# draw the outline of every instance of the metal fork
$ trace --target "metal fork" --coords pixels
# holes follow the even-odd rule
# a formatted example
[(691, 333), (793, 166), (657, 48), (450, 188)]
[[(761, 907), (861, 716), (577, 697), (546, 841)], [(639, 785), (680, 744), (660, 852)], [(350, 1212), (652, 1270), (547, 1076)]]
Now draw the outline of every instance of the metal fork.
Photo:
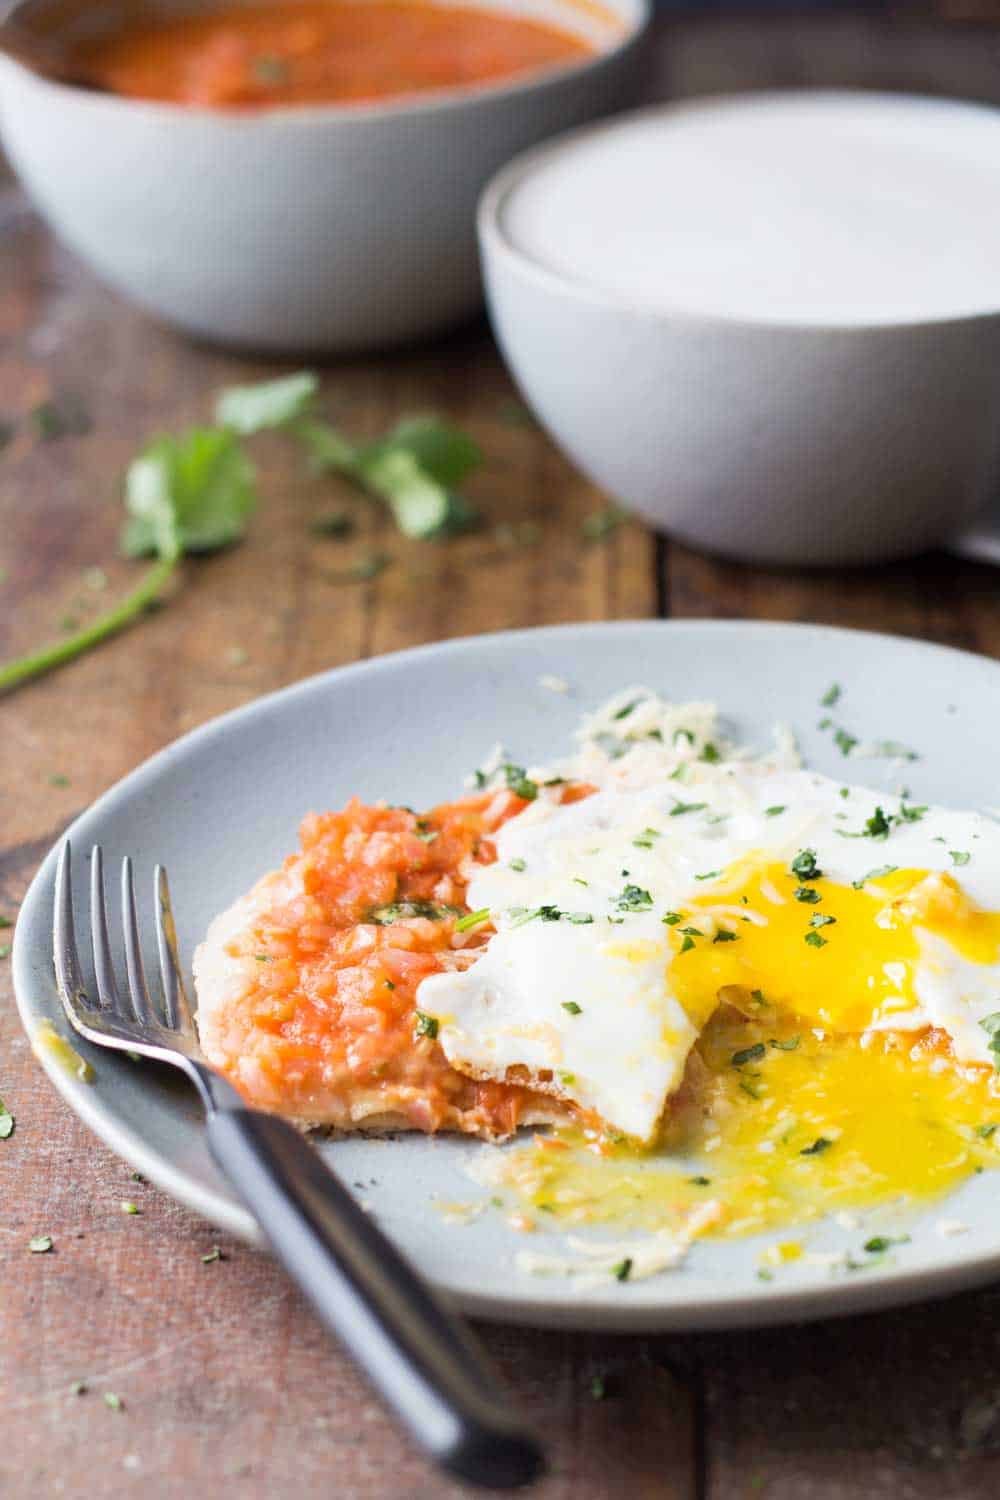
[(248, 1109), (230, 1084), (202, 1060), (179, 959), (166, 872), (160, 865), (155, 870), (155, 923), (162, 997), (154, 1001), (145, 975), (131, 859), (121, 862), (125, 992), (116, 979), (105, 898), (102, 849), (95, 845), (91, 858), (90, 919), (94, 985), (85, 984), (75, 937), (69, 842), (62, 849), (56, 876), (54, 915), (54, 962), (59, 993), (69, 1022), (88, 1041), (177, 1065), (195, 1085), (205, 1106), (207, 1139), (215, 1161), (250, 1210), (278, 1258), (306, 1294), (325, 1325), (339, 1337), (419, 1444), (442, 1466), (468, 1480), (499, 1490), (527, 1483), (543, 1470), (540, 1445), (505, 1399), (496, 1376), (470, 1334), (395, 1249), (299, 1132), (279, 1117)]

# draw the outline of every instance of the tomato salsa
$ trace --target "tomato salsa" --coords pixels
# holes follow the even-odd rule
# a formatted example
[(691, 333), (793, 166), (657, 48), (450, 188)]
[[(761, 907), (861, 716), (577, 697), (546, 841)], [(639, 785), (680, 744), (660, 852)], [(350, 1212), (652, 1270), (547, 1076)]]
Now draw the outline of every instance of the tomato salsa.
[(570, 33), (532, 19), (476, 8), (428, 3), (424, 0), (289, 0), (279, 5), (233, 5), (188, 16), (137, 23), (88, 45), (83, 56), (86, 66), (110, 91), (128, 97), (218, 108), (265, 108), (271, 106), (366, 103), (459, 87), (481, 85), (517, 74), (581, 60), (593, 52), (588, 43)]

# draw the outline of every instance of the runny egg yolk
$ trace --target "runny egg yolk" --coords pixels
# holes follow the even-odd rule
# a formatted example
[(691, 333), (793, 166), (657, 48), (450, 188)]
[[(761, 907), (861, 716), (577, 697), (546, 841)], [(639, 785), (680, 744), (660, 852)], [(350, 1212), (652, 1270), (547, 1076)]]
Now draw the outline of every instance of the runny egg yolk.
[(913, 978), (921, 956), (919, 934), (922, 929), (943, 939), (964, 958), (977, 963), (995, 963), (1000, 953), (1000, 915), (976, 909), (951, 875), (882, 868), (855, 886), (796, 875), (784, 865), (743, 861), (729, 870), (684, 911), (671, 915), (674, 952), (670, 985), (692, 1019), (701, 1024), (720, 996), (750, 1014), (762, 999), (776, 1011), (831, 1030), (857, 1033), (917, 1007)]
[(917, 1204), (941, 1195), (975, 1172), (1000, 1165), (1000, 1078), (986, 1067), (958, 1068), (948, 1056), (945, 1039), (925, 1026), (861, 1036), (873, 1024), (916, 1009), (915, 976), (931, 959), (921, 952), (921, 934), (934, 934), (970, 963), (995, 964), (1000, 954), (1000, 914), (979, 910), (951, 875), (882, 867), (853, 886), (795, 874), (783, 865), (748, 858), (727, 870), (680, 912), (671, 913), (671, 987), (700, 1032), (684, 1086), (669, 1106), (658, 1145), (646, 1151), (577, 1129), (537, 1139), (504, 1155), (499, 1179), (532, 1209), (568, 1224), (604, 1223), (635, 1230), (674, 1229), (710, 1197), (721, 1209), (710, 1233), (731, 1237), (810, 1221), (834, 1210)]

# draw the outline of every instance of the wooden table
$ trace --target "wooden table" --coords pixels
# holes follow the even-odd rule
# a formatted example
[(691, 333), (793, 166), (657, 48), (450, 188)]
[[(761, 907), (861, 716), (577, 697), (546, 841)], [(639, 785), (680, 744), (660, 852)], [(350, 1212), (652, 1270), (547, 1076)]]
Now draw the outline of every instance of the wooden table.
[[(604, 502), (532, 426), (511, 423), (509, 384), (483, 326), (421, 351), (330, 366), (323, 384), (335, 411), (349, 429), (373, 433), (401, 412), (436, 407), (476, 433), (490, 460), (472, 487), (489, 520), (483, 531), (442, 546), (402, 543), (375, 514), (364, 511), (358, 540), (318, 540), (307, 521), (332, 505), (333, 489), (296, 472), (280, 442), (259, 444), (264, 504), (244, 547), (187, 569), (168, 606), (92, 656), (0, 703), (0, 912), (12, 916), (40, 859), (70, 819), (119, 776), (191, 726), (311, 672), (413, 643), (517, 625), (615, 617), (716, 615), (822, 621), (903, 632), (1000, 655), (998, 574), (939, 555), (877, 571), (814, 576), (717, 564), (629, 523), (599, 544), (583, 540), (579, 525)], [(34, 1063), (15, 1018), (7, 964), (0, 961), (0, 1089), (18, 1123), (0, 1150), (0, 1496), (7, 1497), (323, 1497), (458, 1496), (416, 1458), (271, 1261), (220, 1234), (131, 1176), (67, 1111)], [(1000, 1290), (990, 1290), (906, 1311), (802, 1328), (683, 1338), (620, 1339), (485, 1328), (486, 1343), (553, 1443), (554, 1473), (537, 1491), (541, 1500), (729, 1500), (762, 1495), (771, 1500), (986, 1500), (1000, 1493)], [(143, 438), (206, 417), (216, 387), (265, 374), (265, 366), (186, 344), (118, 302), (52, 243), (14, 189), (0, 197), (0, 413), (23, 414), (50, 394), (80, 396), (94, 421), (89, 435), (41, 443), (22, 430), (0, 459), (0, 659), (50, 636), (65, 616), (85, 617), (128, 585), (136, 566), (116, 559), (119, 472)], [(1000, 40), (995, 34), (836, 16), (816, 21), (671, 21), (659, 33), (659, 92), (689, 93), (770, 83), (864, 83), (1000, 100)], [(334, 582), (345, 561), (372, 547), (390, 552), (393, 564), (372, 582)], [(511, 546), (504, 528), (529, 519), (542, 525), (542, 544)], [(53, 1253), (28, 1254), (29, 1236), (51, 1233)], [(605, 1376), (606, 1399), (592, 1397), (594, 1375)], [(123, 1214), (121, 1200), (136, 1200), (141, 1216)], [(225, 1259), (202, 1263), (217, 1242)]]

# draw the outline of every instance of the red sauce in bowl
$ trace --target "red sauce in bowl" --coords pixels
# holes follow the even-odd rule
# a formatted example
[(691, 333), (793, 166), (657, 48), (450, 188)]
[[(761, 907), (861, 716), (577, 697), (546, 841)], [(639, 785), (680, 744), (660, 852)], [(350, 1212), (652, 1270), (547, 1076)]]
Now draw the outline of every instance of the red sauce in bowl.
[(481, 85), (527, 72), (575, 62), (592, 55), (593, 49), (577, 36), (532, 19), (468, 7), (432, 4), (422, 0), (290, 0), (279, 5), (230, 6), (194, 15), (135, 24), (88, 45), (80, 58), (110, 91), (127, 97), (218, 108), (265, 108), (271, 106), (368, 103), (446, 89)]

